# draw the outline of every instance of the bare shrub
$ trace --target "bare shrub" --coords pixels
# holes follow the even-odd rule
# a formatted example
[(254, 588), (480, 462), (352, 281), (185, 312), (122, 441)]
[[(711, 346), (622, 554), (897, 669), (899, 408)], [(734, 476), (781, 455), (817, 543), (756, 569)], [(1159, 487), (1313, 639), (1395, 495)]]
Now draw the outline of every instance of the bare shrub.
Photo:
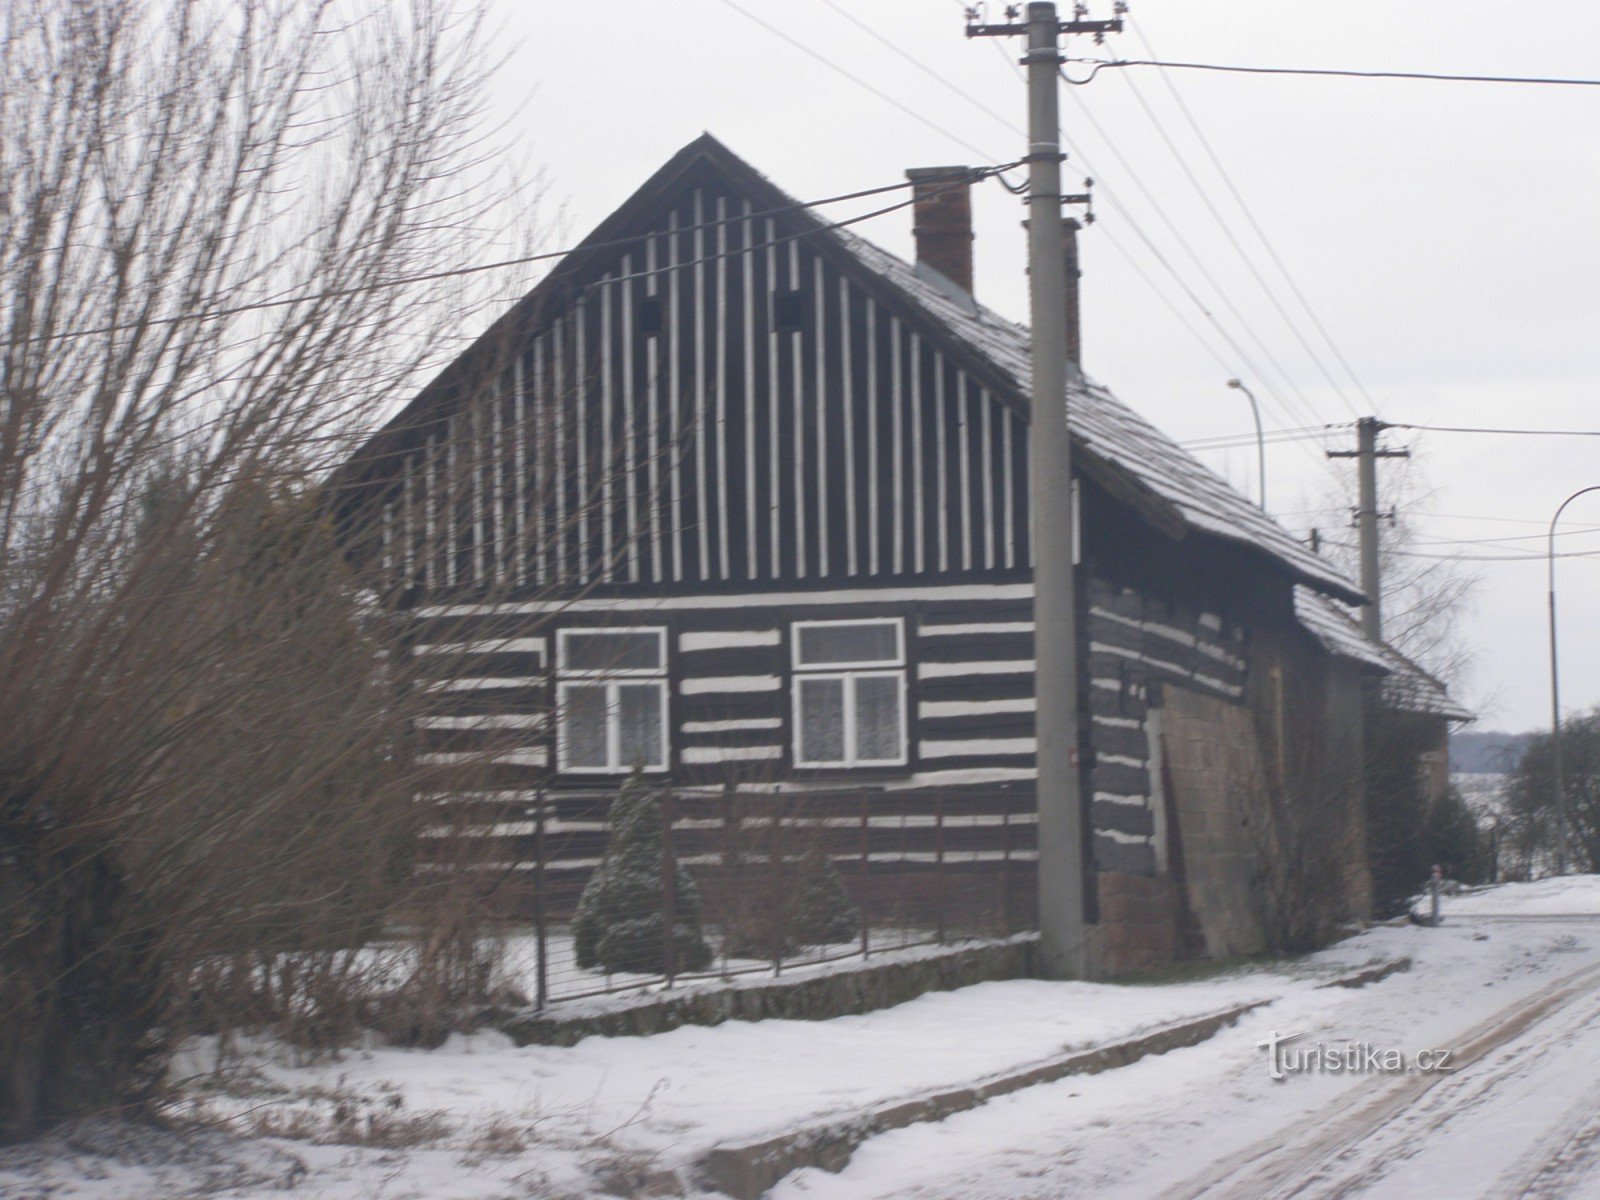
[[(354, 1001), (382, 981), (358, 950), (413, 893), (413, 852), (432, 771), (411, 752), (412, 719), (430, 696), (418, 662), (397, 641), (383, 582), (354, 574), (327, 518), (317, 482), (402, 394), (437, 344), (434, 319), (472, 304), (447, 269), (481, 259), (495, 201), (474, 133), (492, 63), (480, 19), (426, 0), (351, 17), (329, 5), (253, 0), (231, 5), (97, 0), (73, 5), (16, 4), (0, 17), (0, 493), (0, 961), (0, 1141), (74, 1114), (141, 1102), (156, 1087), (166, 1047), (189, 1028), (291, 1017), (296, 1036), (316, 1045), (369, 1015)], [(416, 964), (419, 980), (447, 953), (428, 949)]]
[(530, 1144), (531, 1130), (525, 1125), (503, 1118), (498, 1118), (489, 1122), (468, 1139), (463, 1149), (463, 1161), (468, 1165), (476, 1165), (490, 1158), (516, 1156), (526, 1151)]
[(1363, 913), (1369, 887), (1364, 864), (1360, 695), (1353, 685), (1342, 693), (1328, 671), (1309, 659), (1297, 659), (1279, 647), (1266, 670), (1255, 673), (1249, 697), (1260, 755), (1230, 757), (1228, 771), (1239, 816), (1251, 843), (1258, 874), (1259, 916), (1269, 949), (1276, 953), (1303, 953), (1326, 945), (1344, 923)]

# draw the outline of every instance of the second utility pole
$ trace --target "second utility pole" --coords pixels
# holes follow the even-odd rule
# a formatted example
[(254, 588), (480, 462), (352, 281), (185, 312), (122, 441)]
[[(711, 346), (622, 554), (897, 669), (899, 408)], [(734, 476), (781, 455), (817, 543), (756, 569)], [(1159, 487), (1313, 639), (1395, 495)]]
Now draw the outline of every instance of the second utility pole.
[(1370, 639), (1381, 640), (1382, 621), (1376, 474), (1376, 460), (1380, 458), (1407, 458), (1409, 450), (1378, 450), (1377, 436), (1387, 426), (1375, 417), (1364, 417), (1357, 422), (1357, 449), (1353, 451), (1328, 451), (1328, 458), (1356, 458), (1358, 462), (1358, 501), (1357, 518), (1360, 561), (1360, 584), (1368, 600), (1361, 612), (1361, 627)]

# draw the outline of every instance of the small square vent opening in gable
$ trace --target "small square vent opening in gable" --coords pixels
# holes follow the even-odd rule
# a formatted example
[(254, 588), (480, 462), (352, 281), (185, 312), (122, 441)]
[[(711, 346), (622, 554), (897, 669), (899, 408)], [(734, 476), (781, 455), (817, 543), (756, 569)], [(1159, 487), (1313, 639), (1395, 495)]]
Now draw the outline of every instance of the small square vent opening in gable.
[(649, 338), (662, 334), (664, 322), (662, 301), (660, 297), (648, 296), (640, 300), (637, 312), (638, 333)]
[(779, 290), (773, 294), (773, 324), (775, 329), (782, 332), (793, 332), (801, 330), (804, 325), (805, 312), (804, 293), (798, 289)]

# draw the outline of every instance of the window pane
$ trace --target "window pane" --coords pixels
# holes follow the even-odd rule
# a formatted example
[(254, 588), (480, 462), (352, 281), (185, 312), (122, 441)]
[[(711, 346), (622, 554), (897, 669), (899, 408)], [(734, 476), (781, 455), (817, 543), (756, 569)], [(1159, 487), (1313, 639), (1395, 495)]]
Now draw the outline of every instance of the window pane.
[(661, 698), (663, 685), (655, 683), (619, 685), (620, 761), (617, 766), (623, 768), (663, 766), (664, 760)]
[(656, 670), (661, 668), (661, 639), (656, 632), (588, 631), (582, 632), (564, 632), (561, 637), (562, 667), (569, 670), (604, 671)]
[(565, 765), (569, 767), (591, 767), (604, 768), (609, 766), (607, 752), (607, 698), (605, 685), (572, 685), (561, 688), (562, 706), (561, 719), (565, 750)]
[(903, 756), (901, 702), (901, 688), (899, 677), (870, 676), (854, 678), (855, 696), (855, 715), (857, 742), (856, 756), (859, 761), (899, 761)]
[(845, 759), (843, 681), (838, 679), (801, 679), (799, 687), (799, 759), (809, 763), (843, 763)]
[(799, 664), (804, 665), (822, 665), (842, 663), (899, 663), (898, 623), (834, 623), (812, 626), (802, 626), (798, 628)]

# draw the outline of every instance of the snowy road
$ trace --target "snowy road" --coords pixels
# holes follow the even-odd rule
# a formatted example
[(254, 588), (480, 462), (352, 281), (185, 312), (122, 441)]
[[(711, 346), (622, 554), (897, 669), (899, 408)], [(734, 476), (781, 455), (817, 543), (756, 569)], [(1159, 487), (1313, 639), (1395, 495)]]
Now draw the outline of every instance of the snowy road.
[[(791, 1177), (775, 1194), (786, 1197), (1052, 1197), (1081, 1195), (1178, 1200), (1330, 1200), (1349, 1197), (1471, 1198), (1600, 1196), (1600, 916), (1554, 911), (1490, 914), (1463, 900), (1444, 929), (1389, 931), (1416, 949), (1417, 969), (1329, 1003), (1328, 993), (1284, 999), (1207, 1043), (1100, 1076), (1038, 1087), (936, 1125), (890, 1133), (866, 1143), (839, 1176), (810, 1171)], [(1406, 1055), (1408, 1070), (1390, 1072), (1304, 1069), (1309, 1046), (1373, 1048)], [(1264, 1043), (1276, 1035), (1302, 1055), (1275, 1081)], [(1449, 1071), (1410, 1070), (1415, 1051), (1450, 1050)]]
[[(1600, 1134), (1600, 1086), (1593, 1077), (1600, 1050), (1600, 967), (1587, 967), (1527, 1000), (1510, 1006), (1478, 1026), (1455, 1053), (1452, 1072), (1406, 1076), (1352, 1111), (1342, 1098), (1311, 1117), (1306, 1135), (1263, 1142), (1165, 1194), (1173, 1200), (1263, 1200), (1268, 1197), (1302, 1197), (1311, 1200), (1402, 1194), (1499, 1197), (1596, 1195), (1600, 1188), (1593, 1179), (1580, 1188), (1588, 1148)], [(1485, 1168), (1506, 1161), (1487, 1188)]]

